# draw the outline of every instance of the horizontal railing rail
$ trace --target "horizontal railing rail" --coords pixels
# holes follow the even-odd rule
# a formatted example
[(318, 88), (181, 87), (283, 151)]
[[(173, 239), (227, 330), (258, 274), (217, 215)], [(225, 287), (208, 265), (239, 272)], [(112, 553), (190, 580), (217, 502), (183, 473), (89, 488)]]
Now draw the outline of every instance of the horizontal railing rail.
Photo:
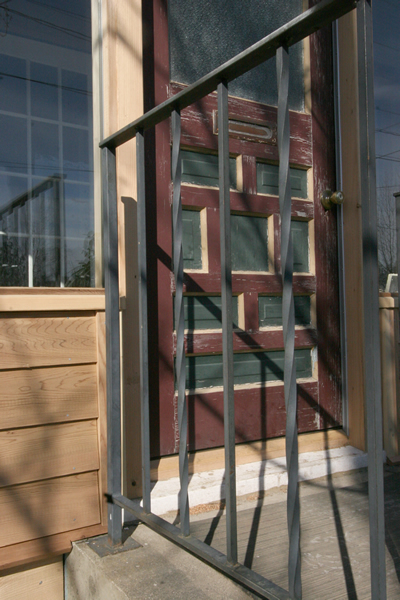
[[(293, 294), (293, 255), (290, 229), (291, 215), (291, 197), (289, 163), (290, 129), (288, 100), (289, 86), (289, 48), (293, 45), (357, 7), (357, 33), (359, 72), (359, 111), (361, 190), (363, 206), (363, 255), (365, 335), (365, 394), (369, 456), (369, 482), (372, 598), (386, 599), (383, 499), (382, 432), (379, 348), (378, 289), (376, 245), (376, 207), (372, 67), (371, 0), (323, 0), (316, 5), (136, 120), (102, 141), (104, 249), (106, 304), (108, 447), (109, 537), (112, 544), (120, 544), (122, 539), (122, 508), (129, 511), (143, 522), (263, 597), (300, 600), (302, 596), (300, 560), (300, 514), (298, 481), (297, 396), (296, 370), (294, 356), (295, 324)], [(274, 56), (277, 64), (278, 97), (279, 205), (281, 222), (282, 316), (285, 357), (284, 368), (284, 389), (286, 412), (286, 452), (288, 476), (287, 506), (289, 542), (288, 574), (289, 590), (284, 590), (237, 562), (237, 532), (232, 323), (232, 279), (230, 237), (229, 141), (228, 88), (230, 82)], [(190, 535), (188, 492), (187, 419), (185, 369), (181, 179), (181, 111), (216, 90), (218, 95), (218, 137), (223, 373), (226, 517), (226, 556)], [(175, 280), (176, 372), (178, 409), (180, 491), (179, 498), (180, 528), (151, 513), (150, 472), (149, 359), (147, 301), (145, 146), (144, 132), (171, 117), (172, 139), (172, 179), (173, 189), (172, 210), (173, 268)], [(116, 148), (136, 137), (140, 349), (140, 374), (143, 501), (132, 501), (121, 494), (121, 393), (117, 191)]]

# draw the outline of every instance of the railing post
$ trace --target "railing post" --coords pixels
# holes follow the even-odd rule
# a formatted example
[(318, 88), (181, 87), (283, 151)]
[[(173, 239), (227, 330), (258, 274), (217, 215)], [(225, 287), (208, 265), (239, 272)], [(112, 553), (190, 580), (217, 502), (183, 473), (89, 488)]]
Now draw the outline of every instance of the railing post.
[(141, 410), (141, 435), (142, 457), (142, 476), (143, 508), (146, 513), (151, 513), (150, 478), (150, 434), (149, 401), (148, 322), (147, 289), (147, 259), (146, 236), (146, 205), (145, 182), (145, 159), (144, 136), (143, 131), (138, 131), (136, 135), (137, 186), (137, 220), (138, 254), (139, 292), (139, 319), (140, 327), (139, 331), (140, 345), (140, 388)]
[(291, 600), (300, 600), (302, 596), (300, 557), (300, 515), (298, 473), (297, 403), (296, 369), (294, 352), (295, 342), (295, 323), (293, 289), (293, 251), (291, 233), (291, 191), (289, 165), (290, 139), (290, 131), (288, 102), (289, 80), (289, 50), (285, 47), (280, 47), (277, 52), (278, 108), (278, 139), (279, 161), (279, 202), (281, 222), (281, 263), (283, 288), (282, 309), (282, 315), (284, 346), (284, 389), (286, 412), (286, 454), (288, 477), (287, 510), (289, 541), (289, 562), (288, 566), (289, 586), (289, 592)]
[(232, 283), (231, 258), (230, 191), (229, 164), (229, 133), (228, 110), (228, 88), (227, 83), (222, 82), (218, 84), (218, 142), (219, 164), (219, 198), (220, 222), (221, 274), (222, 326), (223, 356), (224, 425), (225, 467), (226, 515), (227, 554), (228, 562), (235, 564), (237, 560), (237, 518), (236, 495), (235, 442), (234, 394), (233, 371), (233, 337), (232, 314)]
[(386, 600), (385, 531), (384, 517), (383, 456), (381, 384), (379, 314), (379, 290), (377, 244), (376, 162), (375, 157), (375, 133), (373, 74), (372, 8), (370, 0), (359, 0), (357, 11), (358, 74), (359, 96), (360, 169), (362, 216), (363, 264), (363, 298), (365, 353), (365, 397), (367, 420), (368, 472), (370, 539), (371, 593), (372, 600)]
[(181, 531), (184, 536), (188, 536), (190, 531), (188, 492), (188, 480), (187, 425), (186, 382), (185, 354), (184, 339), (184, 315), (183, 292), (183, 250), (182, 241), (183, 237), (182, 224), (181, 181), (181, 158), (180, 149), (181, 127), (181, 117), (179, 112), (174, 110), (172, 114), (172, 135), (173, 139), (172, 154), (173, 207), (173, 264), (176, 290), (175, 299), (176, 358), (176, 376), (178, 396), (179, 455), (179, 471), (180, 483), (179, 504)]
[[(120, 344), (119, 311), (118, 249), (118, 226), (117, 203), (116, 174), (116, 158), (115, 151), (105, 147), (102, 151), (103, 203), (103, 248), (105, 280), (106, 322), (106, 364), (107, 386), (107, 456), (108, 460), (107, 477), (108, 495), (121, 495), (121, 427), (120, 378)], [(111, 502), (108, 505), (108, 535), (111, 545), (119, 545), (122, 541), (122, 512), (120, 507)]]

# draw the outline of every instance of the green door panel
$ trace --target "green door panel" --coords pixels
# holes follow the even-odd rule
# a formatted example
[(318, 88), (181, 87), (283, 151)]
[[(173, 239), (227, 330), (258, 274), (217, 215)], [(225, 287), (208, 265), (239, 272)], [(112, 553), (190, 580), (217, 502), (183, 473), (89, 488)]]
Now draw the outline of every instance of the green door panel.
[(294, 272), (309, 272), (309, 225), (307, 221), (300, 221), (292, 220), (291, 226), (293, 249), (293, 268)]
[[(183, 296), (184, 307), (185, 329), (191, 330), (206, 329), (222, 329), (222, 301), (220, 296), (202, 296)], [(233, 295), (232, 300), (233, 324), (234, 329), (238, 327), (238, 297)], [(175, 321), (175, 313), (174, 318)]]
[[(266, 352), (238, 353), (234, 354), (234, 384), (249, 384), (264, 383), (268, 381), (283, 381), (284, 351), (271, 351)], [(188, 389), (214, 387), (223, 385), (223, 368), (222, 355), (199, 355), (186, 357), (186, 385)], [(295, 356), (297, 378), (312, 377), (311, 349), (296, 349)]]
[(200, 216), (200, 211), (184, 210), (182, 212), (182, 219), (183, 239), (182, 243), (183, 247), (183, 265), (185, 269), (202, 269), (201, 229)]
[[(204, 153), (181, 150), (182, 182), (206, 186), (219, 187), (219, 177), (218, 156)], [(230, 185), (231, 189), (236, 189), (237, 182), (236, 171), (236, 158), (229, 158)]]
[[(279, 195), (279, 166), (265, 163), (257, 163), (257, 193), (260, 193), (272, 195)], [(307, 171), (295, 168), (290, 168), (290, 178), (292, 197), (296, 197), (305, 199), (308, 197), (307, 190)]]
[(268, 219), (264, 217), (256, 217), (244, 215), (237, 215), (231, 215), (231, 244), (232, 266), (232, 271), (269, 271), (268, 245)]
[[(282, 326), (282, 296), (259, 296), (259, 327), (274, 326)], [(310, 296), (294, 296), (295, 322), (296, 325), (309, 325), (311, 322), (311, 315)]]

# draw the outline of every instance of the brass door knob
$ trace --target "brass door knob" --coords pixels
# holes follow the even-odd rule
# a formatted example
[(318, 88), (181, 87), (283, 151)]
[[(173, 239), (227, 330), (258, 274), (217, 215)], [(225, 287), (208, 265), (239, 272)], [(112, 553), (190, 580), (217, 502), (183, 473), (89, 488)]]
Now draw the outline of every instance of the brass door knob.
[(337, 191), (333, 192), (330, 190), (325, 190), (321, 196), (321, 203), (326, 210), (332, 209), (334, 205), (338, 205), (343, 204), (344, 200), (344, 195), (342, 191)]

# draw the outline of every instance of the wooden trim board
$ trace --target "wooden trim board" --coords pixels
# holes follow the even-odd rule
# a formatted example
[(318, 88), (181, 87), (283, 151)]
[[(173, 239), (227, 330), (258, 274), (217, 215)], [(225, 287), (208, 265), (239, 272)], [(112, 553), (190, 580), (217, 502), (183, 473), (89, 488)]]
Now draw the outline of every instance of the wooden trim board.
[(0, 312), (18, 312), (49, 311), (74, 311), (91, 310), (89, 311), (105, 310), (105, 295), (91, 295), (87, 294), (75, 295), (41, 295), (24, 295), (23, 293), (20, 295), (0, 295)]
[(362, 246), (362, 235), (359, 160), (358, 101), (358, 75), (356, 10), (338, 20), (339, 34), (339, 53), (341, 102), (340, 104), (343, 166), (343, 189), (345, 200), (343, 207), (346, 302), (348, 393), (349, 417), (349, 443), (358, 449), (365, 450), (364, 366), (364, 334), (363, 311)]
[(98, 353), (97, 366), (98, 396), (98, 409), (99, 417), (97, 421), (98, 448), (100, 467), (98, 477), (101, 524), (107, 527), (108, 519), (108, 513), (106, 496), (107, 488), (107, 407), (106, 384), (106, 346), (105, 317), (104, 313), (98, 313), (96, 317), (97, 327), (96, 326), (97, 336), (97, 349)]
[[(268, 459), (274, 459), (285, 455), (285, 438), (281, 437), (247, 444), (236, 444), (236, 466)], [(328, 448), (335, 448), (348, 445), (349, 441), (343, 430), (330, 430), (308, 433), (299, 435), (299, 453), (319, 451)], [(209, 471), (224, 468), (224, 448), (210, 449), (189, 454), (189, 474)], [(174, 455), (151, 461), (151, 477), (152, 481), (166, 480), (177, 476), (179, 472), (179, 459), (178, 455)]]
[(45, 559), (48, 560), (52, 557), (62, 555), (70, 552), (72, 547), (72, 542), (95, 536), (101, 535), (107, 532), (107, 527), (102, 525), (94, 525), (73, 530), (58, 534), (11, 545), (6, 547), (0, 548), (0, 572), (3, 573), (10, 569), (26, 564)]

